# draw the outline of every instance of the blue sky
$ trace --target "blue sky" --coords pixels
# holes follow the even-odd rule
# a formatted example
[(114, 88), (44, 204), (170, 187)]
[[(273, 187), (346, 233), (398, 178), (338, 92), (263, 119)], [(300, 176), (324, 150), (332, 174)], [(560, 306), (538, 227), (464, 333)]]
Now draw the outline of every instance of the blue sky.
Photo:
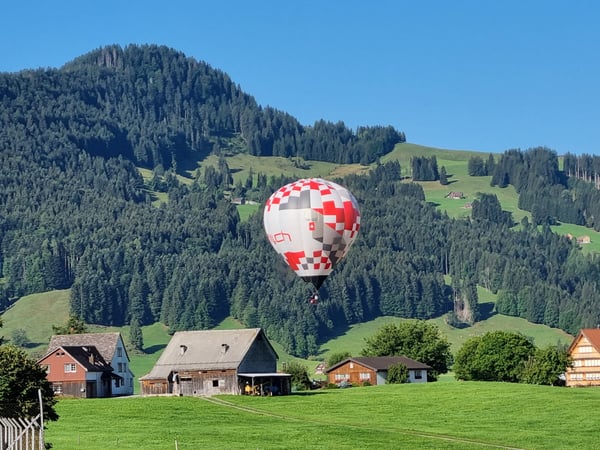
[(42, 67), (58, 67), (78, 56), (107, 44), (164, 44), (223, 71), (259, 102), (289, 113), (308, 126), (317, 120), (342, 121), (351, 128), (363, 125), (391, 125), (406, 133), (408, 142), (445, 148), (500, 152), (513, 148), (547, 146), (561, 154), (566, 152), (600, 154), (600, 145), (596, 130), (600, 128), (600, 4), (593, 0), (562, 1), (518, 0), (328, 1), (179, 1), (49, 1), (4, 2), (0, 19), (0, 71), (9, 72)]

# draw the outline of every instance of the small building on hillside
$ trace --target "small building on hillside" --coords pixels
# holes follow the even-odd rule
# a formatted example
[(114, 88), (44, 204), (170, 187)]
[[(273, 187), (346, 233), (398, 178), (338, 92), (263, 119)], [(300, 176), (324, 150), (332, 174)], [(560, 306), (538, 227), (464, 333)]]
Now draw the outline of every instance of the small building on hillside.
[(277, 372), (277, 364), (278, 356), (261, 328), (253, 329), (223, 330), (184, 331), (175, 333), (149, 374), (141, 377), (141, 394), (147, 395), (210, 396), (220, 394), (251, 394), (255, 395), (274, 394), (288, 394), (291, 389), (291, 375)]
[(567, 368), (566, 375), (566, 385), (571, 387), (578, 386), (600, 386), (600, 328), (595, 328), (591, 329), (582, 329), (572, 342), (568, 350), (569, 354), (572, 359), (572, 366)]
[[(121, 334), (117, 331), (107, 333), (92, 333), (61, 335), (55, 335), (51, 338), (46, 356), (43, 359), (51, 355), (59, 348), (74, 347), (81, 347), (78, 354), (82, 354), (94, 347), (111, 369), (110, 384), (106, 389), (96, 389), (97, 396), (115, 396), (132, 395), (134, 391), (133, 380), (134, 376), (130, 369), (129, 358)], [(49, 379), (55, 387), (55, 392), (61, 388), (59, 383), (63, 383), (62, 387), (63, 393), (65, 384), (73, 375), (68, 371), (65, 365), (62, 376), (58, 376), (59, 369), (49, 368), (55, 371)], [(88, 392), (86, 387), (86, 397), (91, 397)], [(53, 364), (58, 360), (52, 359)]]
[(462, 192), (453, 191), (446, 194), (445, 198), (452, 199), (464, 199), (465, 197), (464, 193)]
[(427, 372), (432, 369), (428, 365), (403, 356), (384, 356), (382, 357), (354, 357), (346, 359), (331, 367), (326, 370), (329, 384), (339, 384), (343, 382), (360, 385), (367, 383), (373, 385), (378, 385), (385, 384), (389, 367), (398, 364), (402, 364), (407, 367), (409, 374), (409, 382), (414, 383), (427, 383)]
[(48, 353), (37, 362), (46, 369), (48, 379), (51, 383), (55, 395), (86, 398), (107, 397), (112, 396), (111, 383), (114, 376), (113, 370), (94, 346), (59, 346)]

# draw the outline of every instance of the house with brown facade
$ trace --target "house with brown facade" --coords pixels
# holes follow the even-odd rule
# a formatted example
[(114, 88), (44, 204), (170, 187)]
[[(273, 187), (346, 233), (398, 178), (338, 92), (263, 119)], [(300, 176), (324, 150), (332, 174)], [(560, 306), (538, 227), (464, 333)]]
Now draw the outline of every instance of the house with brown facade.
[(426, 364), (416, 361), (405, 356), (383, 356), (381, 357), (354, 357), (346, 359), (327, 369), (328, 382), (332, 384), (349, 383), (359, 385), (367, 383), (371, 385), (378, 385), (385, 384), (390, 366), (398, 364), (402, 364), (406, 366), (409, 371), (409, 383), (427, 383), (427, 371), (432, 369)]
[(291, 375), (277, 372), (277, 364), (278, 356), (261, 328), (252, 329), (183, 331), (175, 333), (149, 374), (140, 378), (142, 395), (210, 396), (220, 394), (246, 394), (259, 395), (288, 394), (291, 389)]
[(108, 397), (112, 396), (111, 385), (113, 370), (94, 346), (59, 346), (48, 353), (37, 362), (46, 369), (47, 378), (51, 383), (55, 395), (62, 395), (85, 398)]
[[(132, 395), (134, 391), (134, 376), (130, 369), (129, 358), (121, 334), (117, 332), (109, 332), (107, 333), (91, 333), (60, 335), (55, 335), (51, 338), (46, 355), (38, 362), (48, 368), (48, 379), (52, 382), (55, 392), (66, 394), (67, 385), (77, 379), (79, 384), (84, 381), (80, 377), (84, 368), (89, 372), (86, 379), (93, 377), (94, 370), (100, 367), (94, 352), (98, 353), (110, 371), (110, 376), (106, 375), (107, 370), (103, 367), (104, 378), (100, 381), (96, 380), (96, 388), (92, 390), (92, 384), (77, 388), (68, 386), (69, 395), (74, 395), (73, 392), (78, 388), (83, 397), (98, 397)], [(68, 356), (74, 358), (79, 357), (80, 363), (86, 354), (95, 358), (94, 363), (90, 366), (75, 366), (76, 376), (70, 370), (73, 366), (67, 367), (66, 364), (77, 364), (77, 361), (66, 362)], [(57, 354), (58, 349), (63, 349), (64, 354)], [(109, 386), (100, 386), (108, 381)], [(65, 359), (64, 363), (60, 362), (61, 358)], [(74, 350), (77, 346), (80, 350)], [(60, 364), (63, 364), (62, 371)]]
[(600, 328), (594, 328), (590, 329), (582, 329), (572, 342), (568, 350), (570, 356), (572, 360), (572, 366), (567, 368), (566, 375), (566, 385), (571, 387), (578, 386), (600, 386)]

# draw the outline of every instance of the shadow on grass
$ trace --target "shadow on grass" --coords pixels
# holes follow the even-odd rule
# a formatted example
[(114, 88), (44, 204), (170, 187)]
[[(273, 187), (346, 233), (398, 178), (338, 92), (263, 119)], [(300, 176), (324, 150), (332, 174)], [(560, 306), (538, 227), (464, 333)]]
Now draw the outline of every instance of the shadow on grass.
[(152, 354), (162, 350), (166, 347), (166, 344), (158, 344), (143, 349), (143, 352), (146, 354)]
[(493, 302), (486, 302), (484, 303), (480, 303), (479, 305), (480, 317), (480, 321), (483, 321), (488, 319), (497, 313), (494, 310), (494, 306), (495, 306)]

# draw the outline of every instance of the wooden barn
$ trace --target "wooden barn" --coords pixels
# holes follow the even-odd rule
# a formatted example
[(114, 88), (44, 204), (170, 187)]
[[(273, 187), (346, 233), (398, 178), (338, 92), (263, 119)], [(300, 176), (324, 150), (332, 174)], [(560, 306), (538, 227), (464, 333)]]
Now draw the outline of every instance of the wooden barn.
[[(53, 351), (61, 347), (68, 347), (95, 348), (112, 370), (110, 380), (110, 389), (105, 391), (107, 396), (115, 396), (132, 395), (134, 391), (133, 381), (134, 377), (130, 369), (129, 358), (120, 332), (108, 332), (106, 333), (91, 333), (60, 335), (53, 335), (50, 341), (47, 354), (52, 354)], [(55, 383), (61, 382), (57, 377)], [(68, 378), (66, 371), (63, 377)], [(53, 377), (58, 374), (54, 373)]]
[(593, 328), (591, 329), (582, 329), (572, 342), (568, 350), (570, 356), (572, 360), (572, 365), (566, 369), (566, 386), (600, 386), (600, 328)]
[(277, 373), (277, 355), (261, 328), (252, 329), (188, 331), (176, 332), (173, 336), (150, 373), (140, 378), (142, 395), (210, 396), (220, 394), (288, 394), (290, 390), (290, 374)]
[(86, 398), (107, 397), (112, 396), (111, 383), (114, 376), (112, 367), (107, 363), (97, 349), (93, 346), (59, 346), (48, 353), (37, 362), (46, 369), (47, 379), (51, 382), (55, 395)]
[(398, 364), (402, 364), (406, 366), (408, 370), (410, 383), (427, 383), (427, 371), (432, 368), (426, 364), (411, 359), (404, 356), (384, 356), (382, 357), (357, 357), (349, 358), (327, 369), (328, 383), (333, 384), (349, 383), (351, 384), (362, 385), (366, 383), (373, 385), (385, 384), (389, 367)]

